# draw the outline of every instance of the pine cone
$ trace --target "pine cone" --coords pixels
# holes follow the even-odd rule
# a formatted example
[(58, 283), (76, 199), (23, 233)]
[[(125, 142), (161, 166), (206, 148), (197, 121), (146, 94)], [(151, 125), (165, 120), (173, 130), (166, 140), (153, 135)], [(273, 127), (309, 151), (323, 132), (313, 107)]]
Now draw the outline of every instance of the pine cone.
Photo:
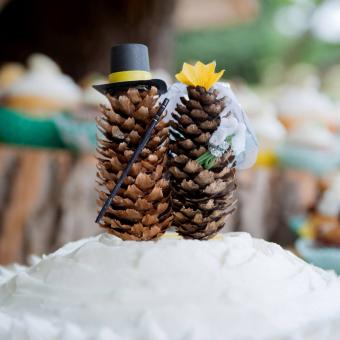
[[(150, 140), (132, 167), (119, 192), (114, 198), (110, 207), (102, 219), (101, 226), (105, 228), (111, 233), (125, 240), (149, 240), (159, 238), (168, 228), (172, 218), (170, 200), (170, 185), (165, 176), (169, 138), (167, 124), (161, 120), (156, 126)], [(98, 148), (97, 181), (100, 187), (99, 192), (98, 206), (101, 208), (121, 175), (151, 120), (157, 111), (157, 89), (153, 87), (149, 90), (140, 90), (133, 88), (108, 96), (112, 109), (102, 106), (100, 115), (97, 119), (98, 128), (104, 137), (98, 139)]]
[(193, 87), (189, 86), (187, 90), (189, 99), (181, 98), (182, 105), (178, 104), (173, 116), (170, 133), (172, 137), (170, 148), (173, 154), (169, 169), (171, 176), (173, 214), (174, 218), (173, 225), (177, 227), (177, 232), (186, 238), (201, 239), (210, 239), (225, 225), (226, 218), (236, 209), (236, 199), (234, 195), (236, 189), (234, 161), (234, 157), (230, 149), (207, 171), (195, 160), (208, 150), (208, 143), (211, 136), (220, 124), (220, 114), (224, 108), (224, 99), (217, 99), (218, 92), (214, 91), (208, 91), (199, 86)]

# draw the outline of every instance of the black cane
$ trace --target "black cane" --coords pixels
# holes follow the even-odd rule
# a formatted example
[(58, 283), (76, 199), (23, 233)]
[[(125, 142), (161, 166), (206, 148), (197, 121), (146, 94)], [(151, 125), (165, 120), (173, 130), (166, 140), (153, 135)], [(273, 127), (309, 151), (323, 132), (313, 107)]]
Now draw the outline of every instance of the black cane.
[(106, 200), (97, 217), (95, 223), (99, 223), (101, 219), (104, 215), (111, 204), (114, 197), (119, 191), (124, 180), (128, 175), (132, 166), (143, 149), (150, 139), (153, 131), (160, 118), (169, 102), (169, 99), (165, 98), (159, 108), (157, 112), (153, 118), (144, 135), (133, 154), (122, 174), (115, 186), (110, 195)]

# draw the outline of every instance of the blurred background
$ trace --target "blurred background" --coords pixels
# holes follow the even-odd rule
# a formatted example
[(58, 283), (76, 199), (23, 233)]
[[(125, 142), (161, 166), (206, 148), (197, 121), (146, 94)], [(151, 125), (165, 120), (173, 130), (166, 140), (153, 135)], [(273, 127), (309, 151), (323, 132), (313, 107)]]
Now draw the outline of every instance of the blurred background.
[[(247, 113), (259, 140), (260, 152), (256, 165), (251, 169), (239, 172), (239, 208), (224, 230), (242, 230), (300, 252), (302, 256), (318, 264), (334, 268), (319, 250), (331, 252), (334, 261), (336, 248), (340, 243), (340, 2), (336, 0), (176, 0), (116, 0), (84, 1), (0, 0), (0, 263), (25, 262), (29, 254), (42, 254), (53, 250), (66, 242), (98, 233), (98, 228), (93, 222), (96, 214), (95, 159), (96, 129), (94, 120), (100, 103), (105, 104), (106, 99), (91, 88), (93, 84), (104, 83), (109, 72), (109, 48), (124, 41), (148, 44), (154, 77), (161, 77), (171, 84), (183, 62), (216, 61), (218, 69), (226, 69), (224, 81), (229, 82)], [(319, 253), (314, 259), (314, 250)]]

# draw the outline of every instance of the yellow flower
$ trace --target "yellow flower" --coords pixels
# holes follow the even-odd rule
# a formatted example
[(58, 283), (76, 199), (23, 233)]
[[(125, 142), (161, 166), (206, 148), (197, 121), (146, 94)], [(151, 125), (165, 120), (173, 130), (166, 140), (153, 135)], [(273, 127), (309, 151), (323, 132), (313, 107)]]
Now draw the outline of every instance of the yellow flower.
[(182, 71), (176, 75), (176, 79), (181, 82), (187, 85), (194, 86), (202, 86), (207, 90), (217, 82), (223, 75), (225, 70), (221, 70), (221, 71), (215, 74), (215, 69), (216, 65), (214, 61), (208, 64), (204, 64), (199, 61), (194, 65), (186, 63), (183, 64)]

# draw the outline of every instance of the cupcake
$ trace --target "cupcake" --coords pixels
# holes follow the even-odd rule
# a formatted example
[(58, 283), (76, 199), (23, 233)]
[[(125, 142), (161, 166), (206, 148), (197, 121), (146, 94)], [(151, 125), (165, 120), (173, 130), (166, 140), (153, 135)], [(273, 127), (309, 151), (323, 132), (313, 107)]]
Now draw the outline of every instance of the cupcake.
[(275, 102), (278, 112), (278, 116), (281, 122), (289, 129), (293, 128), (307, 121), (311, 121), (323, 124), (331, 129), (335, 129), (335, 125), (336, 125), (334, 112), (335, 110), (333, 102), (324, 94), (312, 87), (306, 88), (294, 86), (289, 86), (281, 90)]
[[(2, 106), (0, 109), (0, 141), (6, 143), (37, 147), (55, 147), (59, 148), (64, 146), (54, 122), (52, 118), (61, 112), (72, 110), (78, 106), (81, 99), (81, 91), (71, 78), (61, 73), (59, 67), (50, 59), (43, 55), (37, 54), (31, 56), (28, 60), (28, 70), (23, 74), (18, 76), (18, 71), (12, 67), (6, 79), (10, 79), (11, 85), (6, 87), (2, 94), (1, 100)], [(11, 81), (14, 77), (15, 81)]]
[(316, 175), (322, 176), (337, 169), (340, 164), (340, 148), (339, 141), (336, 137), (326, 126), (319, 123), (311, 122), (306, 122), (293, 128), (288, 132), (286, 140), (278, 149), (278, 155), (281, 165), (288, 167), (291, 167), (308, 171)]
[(57, 64), (46, 56), (39, 54), (34, 54), (28, 60), (28, 68), (27, 72), (14, 82), (5, 92), (3, 96), (3, 101), (5, 106), (10, 109), (24, 113), (28, 115), (39, 116), (47, 116), (53, 113), (74, 109), (79, 103), (81, 99), (81, 90), (70, 77), (62, 74)]
[(64, 113), (55, 117), (55, 122), (64, 144), (73, 151), (84, 153), (94, 152), (96, 145), (96, 130), (95, 117), (99, 112), (100, 105), (111, 106), (106, 96), (101, 94), (93, 88), (93, 85), (104, 83), (106, 80), (101, 77), (90, 75), (90, 76), (82, 80), (83, 89), (81, 97), (81, 102), (77, 109), (69, 112)]
[(314, 149), (316, 150), (331, 151), (335, 148), (336, 144), (336, 139), (333, 133), (325, 126), (321, 124), (313, 122), (307, 122), (298, 126), (289, 131), (287, 138), (288, 143), (293, 145), (298, 146)]

